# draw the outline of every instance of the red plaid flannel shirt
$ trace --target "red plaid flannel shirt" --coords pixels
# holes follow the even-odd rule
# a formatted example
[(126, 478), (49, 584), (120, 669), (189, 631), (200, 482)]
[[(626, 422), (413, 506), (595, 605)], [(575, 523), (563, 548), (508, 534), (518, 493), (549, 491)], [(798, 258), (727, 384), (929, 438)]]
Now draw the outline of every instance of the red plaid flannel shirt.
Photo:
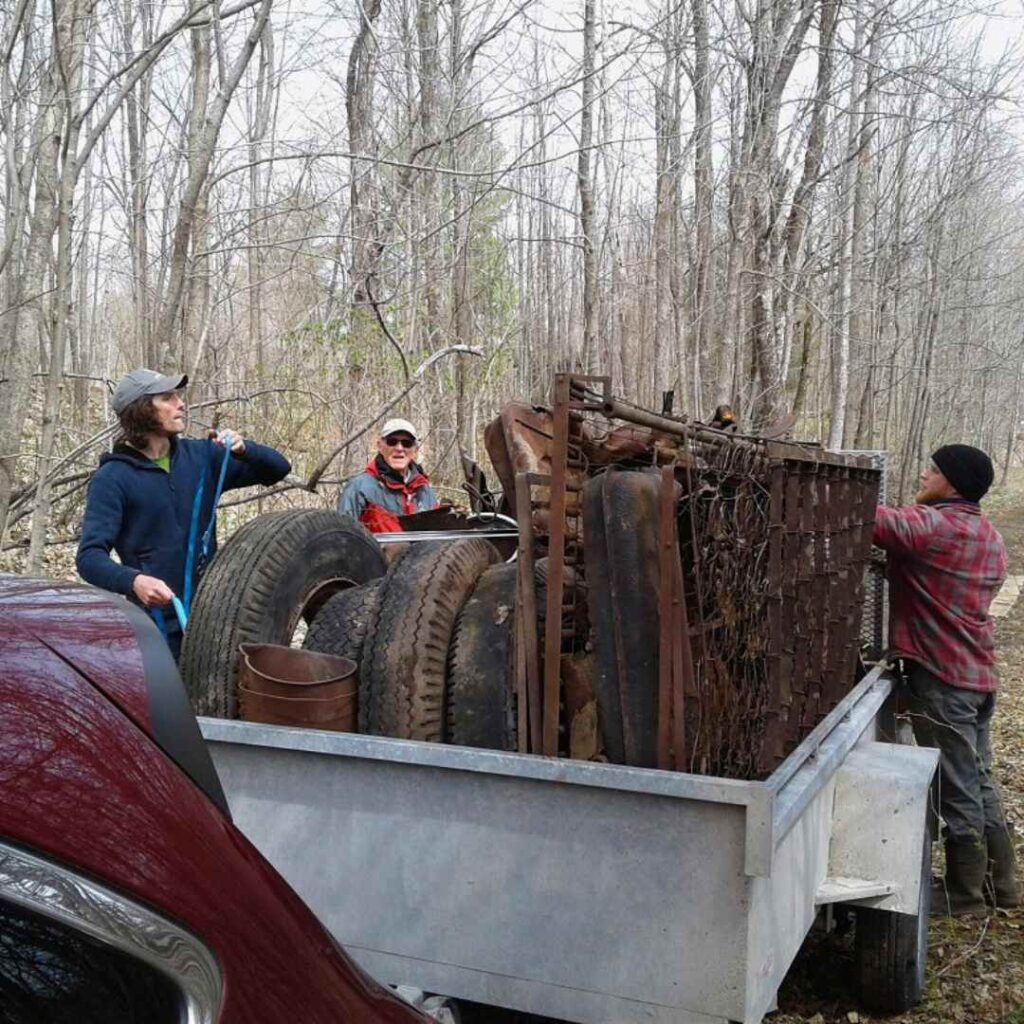
[(877, 509), (873, 541), (887, 552), (891, 608), (889, 645), (891, 654), (916, 661), (948, 684), (976, 691), (994, 691), (997, 687), (992, 619), (989, 615), (990, 604), (1005, 578), (1007, 562), (1003, 540), (975, 503), (955, 499), (928, 504)]

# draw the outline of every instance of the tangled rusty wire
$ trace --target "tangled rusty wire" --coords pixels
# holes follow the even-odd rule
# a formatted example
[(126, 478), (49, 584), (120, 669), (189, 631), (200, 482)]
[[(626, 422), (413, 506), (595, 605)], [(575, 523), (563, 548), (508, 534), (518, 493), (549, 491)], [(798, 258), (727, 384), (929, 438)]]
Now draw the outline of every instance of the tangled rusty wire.
[[(680, 489), (677, 522), (693, 669), (686, 691), (684, 757), (677, 769), (742, 779), (765, 778), (838, 702), (854, 682), (864, 581), (880, 475), (868, 460), (830, 454), (817, 447), (731, 435), (650, 414), (581, 385), (574, 390), (576, 426), (565, 449), (566, 469), (579, 480), (609, 469), (645, 469), (672, 464)], [(565, 559), (583, 577), (579, 545), (570, 542)], [(572, 521), (569, 537), (578, 537), (578, 524)]]

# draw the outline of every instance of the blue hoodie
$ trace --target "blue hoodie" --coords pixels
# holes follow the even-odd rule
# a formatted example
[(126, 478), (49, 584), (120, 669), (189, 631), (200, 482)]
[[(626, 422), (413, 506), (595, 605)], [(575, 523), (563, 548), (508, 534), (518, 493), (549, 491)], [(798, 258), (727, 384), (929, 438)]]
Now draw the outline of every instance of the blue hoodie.
[[(132, 588), (135, 577), (141, 573), (161, 579), (181, 598), (183, 594), (184, 574), (194, 497), (202, 479), (206, 478), (197, 534), (201, 537), (211, 519), (214, 494), (225, 448), (210, 441), (171, 438), (170, 472), (163, 470), (142, 453), (122, 443), (103, 456), (89, 488), (76, 564), (80, 576), (87, 582), (135, 600)], [(228, 490), (259, 484), (270, 485), (279, 481), (290, 471), (290, 463), (274, 449), (246, 440), (244, 455), (230, 458), (223, 489)], [(171, 633), (179, 630), (173, 614), (165, 617)], [(110, 559), (111, 549), (117, 552), (121, 565)], [(210, 558), (216, 550), (215, 533), (210, 544)], [(195, 558), (199, 558), (199, 540), (197, 536)]]

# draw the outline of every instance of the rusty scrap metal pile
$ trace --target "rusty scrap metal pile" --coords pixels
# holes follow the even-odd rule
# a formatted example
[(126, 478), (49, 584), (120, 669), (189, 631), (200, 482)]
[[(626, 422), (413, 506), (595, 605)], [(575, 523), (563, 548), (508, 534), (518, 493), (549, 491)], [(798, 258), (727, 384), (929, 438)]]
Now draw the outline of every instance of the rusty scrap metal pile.
[[(200, 584), (182, 653), (183, 674), (197, 712), (411, 739), (749, 779), (765, 778), (840, 700), (855, 681), (865, 571), (881, 474), (869, 458), (828, 454), (819, 446), (748, 436), (671, 415), (657, 415), (613, 398), (607, 379), (556, 375), (550, 407), (509, 404), (485, 430), (486, 448), (501, 484), (501, 500), (491, 499), (478, 467), (466, 468), (475, 505), (511, 517), (462, 517), (465, 536), (451, 536), (460, 517), (445, 509), (413, 516), (389, 554), (360, 523), (319, 508), (270, 513), (247, 524), (226, 545)], [(263, 645), (279, 648), (270, 675), (251, 662)], [(300, 618), (308, 622), (302, 652), (290, 650)], [(327, 662), (303, 653), (329, 656), (336, 678), (324, 679)], [(511, 539), (494, 524), (514, 523)]]
[(557, 374), (549, 410), (510, 404), (486, 430), (487, 450), (503, 486), (505, 509), (517, 517), (519, 533), (512, 672), (516, 744), (519, 750), (748, 779), (766, 777), (839, 701), (855, 681), (864, 577), (881, 474), (868, 459), (827, 453), (820, 446), (742, 436), (673, 416), (660, 416), (611, 397), (608, 379)]

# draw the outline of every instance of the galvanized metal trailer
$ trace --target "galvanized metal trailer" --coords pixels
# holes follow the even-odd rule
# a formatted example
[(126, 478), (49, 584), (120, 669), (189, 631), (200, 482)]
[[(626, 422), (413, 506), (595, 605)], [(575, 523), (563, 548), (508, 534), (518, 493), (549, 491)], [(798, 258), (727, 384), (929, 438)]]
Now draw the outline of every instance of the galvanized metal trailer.
[(920, 986), (926, 952), (930, 790), (938, 752), (891, 743), (891, 677), (878, 667), (861, 681), (765, 781), (749, 782), (671, 772), (207, 718), (199, 719), (238, 825), (310, 905), (360, 964), (383, 982), (587, 1024), (756, 1024), (775, 1006), (778, 989), (819, 910), (833, 902), (885, 911), (871, 916), (875, 958), (872, 984), (908, 991)]

